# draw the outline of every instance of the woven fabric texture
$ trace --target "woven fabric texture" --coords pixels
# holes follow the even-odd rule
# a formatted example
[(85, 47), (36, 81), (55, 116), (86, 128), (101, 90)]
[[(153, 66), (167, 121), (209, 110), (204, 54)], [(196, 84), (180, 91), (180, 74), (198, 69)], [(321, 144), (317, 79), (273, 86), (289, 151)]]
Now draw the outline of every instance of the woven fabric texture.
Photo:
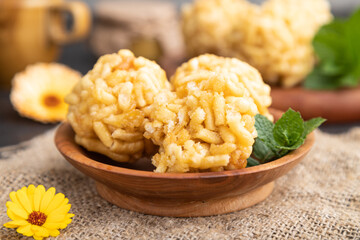
[(273, 193), (264, 201), (252, 207), (241, 211), (228, 214), (210, 217), (186, 218), (177, 218), (150, 216), (122, 209), (107, 202), (98, 195), (93, 181), (76, 170), (59, 154), (53, 143), (54, 129), (28, 142), (13, 146), (0, 149), (0, 239), (23, 239), (14, 229), (7, 229), (1, 225), (10, 220), (6, 214), (6, 201), (9, 201), (9, 193), (24, 186), (43, 184), (46, 188), (53, 187), (67, 196), (72, 204), (71, 213), (75, 214), (74, 220), (66, 229), (62, 230), (57, 239), (251, 239), (360, 239), (360, 128), (355, 128), (347, 133), (339, 135), (330, 135), (317, 131), (316, 136), (316, 144), (307, 157), (298, 165), (286, 175), (277, 180)]

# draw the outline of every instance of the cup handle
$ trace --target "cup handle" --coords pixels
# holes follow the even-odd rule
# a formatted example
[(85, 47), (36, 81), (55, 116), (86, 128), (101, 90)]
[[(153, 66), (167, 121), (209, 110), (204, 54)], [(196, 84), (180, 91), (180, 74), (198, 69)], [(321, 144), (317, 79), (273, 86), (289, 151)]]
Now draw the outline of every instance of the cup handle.
[[(58, 44), (64, 44), (76, 41), (81, 39), (85, 37), (89, 33), (91, 22), (90, 9), (84, 2), (74, 2), (67, 2), (60, 6), (56, 6), (50, 9), (49, 20), (49, 31), (50, 37), (52, 41)], [(69, 32), (66, 28), (66, 24), (63, 12), (67, 12), (71, 14), (73, 19), (73, 26)]]

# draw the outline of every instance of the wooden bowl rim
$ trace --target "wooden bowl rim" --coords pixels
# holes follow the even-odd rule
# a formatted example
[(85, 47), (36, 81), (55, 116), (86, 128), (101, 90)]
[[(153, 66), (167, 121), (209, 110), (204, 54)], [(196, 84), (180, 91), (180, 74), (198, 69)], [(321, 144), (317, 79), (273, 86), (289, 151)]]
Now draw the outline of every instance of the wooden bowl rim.
[[(196, 179), (217, 178), (244, 175), (249, 175), (258, 172), (262, 172), (277, 168), (295, 161), (307, 153), (311, 148), (315, 141), (315, 136), (314, 132), (310, 133), (302, 146), (286, 155), (274, 161), (243, 169), (229, 170), (218, 172), (187, 173), (160, 173), (149, 171), (138, 170), (120, 167), (99, 162), (84, 155), (78, 150), (80, 146), (74, 142), (74, 139), (66, 132), (73, 131), (69, 123), (64, 122), (56, 129), (55, 140), (55, 144), (59, 151), (65, 156), (82, 165), (85, 165), (91, 168), (95, 168), (106, 172), (130, 176), (134, 177), (166, 179)], [(64, 140), (67, 144), (63, 144)]]

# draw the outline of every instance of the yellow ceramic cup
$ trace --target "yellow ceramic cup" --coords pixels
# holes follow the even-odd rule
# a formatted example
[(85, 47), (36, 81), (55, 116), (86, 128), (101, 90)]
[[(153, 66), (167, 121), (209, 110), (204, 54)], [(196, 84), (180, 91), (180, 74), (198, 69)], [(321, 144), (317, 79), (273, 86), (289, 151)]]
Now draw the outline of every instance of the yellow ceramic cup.
[[(90, 10), (86, 4), (82, 2), (66, 2), (62, 0), (0, 0), (0, 85), (5, 86), (10, 86), (10, 81), (14, 74), (24, 69), (26, 65), (38, 62), (50, 62), (56, 60), (59, 55), (61, 45), (78, 40), (84, 37), (88, 34), (90, 28), (91, 22)], [(69, 13), (74, 21), (70, 30), (66, 29), (65, 13)]]

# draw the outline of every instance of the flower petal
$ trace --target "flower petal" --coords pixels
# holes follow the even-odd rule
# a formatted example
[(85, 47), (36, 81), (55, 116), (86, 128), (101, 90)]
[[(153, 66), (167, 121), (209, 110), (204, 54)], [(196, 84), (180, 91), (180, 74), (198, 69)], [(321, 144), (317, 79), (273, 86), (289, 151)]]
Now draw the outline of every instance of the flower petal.
[(49, 214), (48, 217), (51, 217), (55, 215), (66, 215), (69, 211), (71, 207), (71, 204), (67, 204), (65, 205), (64, 205), (56, 209)]
[(13, 220), (15, 221), (16, 220), (25, 220), (25, 219), (21, 217), (16, 215), (11, 209), (8, 209), (7, 212), (8, 217)]
[(72, 221), (72, 219), (66, 219), (65, 222), (66, 224), (70, 224)]
[(48, 229), (50, 236), (55, 237), (59, 235), (61, 233), (56, 229), (50, 229), (52, 230)]
[(67, 214), (65, 220), (63, 221), (67, 224), (70, 224), (71, 223), (73, 219), (72, 218), (74, 214)]
[(8, 223), (10, 222), (3, 224), (4, 227), (9, 228), (16, 228), (19, 226), (15, 226)]
[(60, 224), (55, 222), (50, 222), (46, 221), (42, 226), (48, 229), (48, 230), (52, 230), (60, 228)]
[(34, 209), (35, 211), (39, 211), (40, 207), (40, 205), (44, 192), (45, 194), (45, 189), (43, 185), (40, 185), (35, 189), (34, 194), (34, 200), (33, 198), (34, 204)]
[(67, 227), (67, 225), (71, 223), (72, 221), (71, 217), (75, 216), (76, 215), (69, 213), (71, 214), (53, 214), (50, 216), (48, 216), (48, 217), (44, 225), (43, 225), (44, 227), (53, 228), (57, 228), (63, 229)]
[(17, 193), (14, 191), (12, 191), (9, 195), (9, 196), (11, 200), (12, 201), (20, 206), (21, 206), (21, 204), (19, 200), (18, 201)]
[(34, 210), (34, 206), (33, 197), (34, 199), (35, 186), (32, 184), (28, 186), (27, 191), (27, 195), (30, 201), (31, 206), (32, 210)]
[(50, 223), (57, 223), (63, 221), (66, 216), (66, 214), (52, 214), (48, 216), (47, 219), (49, 222)]
[(32, 236), (33, 234), (33, 232), (31, 230), (31, 224), (27, 224), (29, 225), (22, 226), (18, 228), (17, 227), (17, 232), (26, 236)]
[(61, 205), (65, 205), (69, 202), (68, 198), (65, 198), (63, 202), (62, 201)]
[(16, 221), (11, 221), (4, 224), (5, 227), (10, 228), (15, 228), (26, 225), (31, 224), (25, 220), (14, 220)]
[(49, 205), (45, 211), (44, 209), (44, 213), (47, 215), (53, 211), (53, 210), (57, 208), (61, 205), (65, 198), (65, 195), (61, 193), (57, 193), (59, 194), (56, 194), (52, 200), (49, 204)]
[(34, 235), (33, 238), (36, 240), (42, 240), (44, 238), (39, 236)]
[(6, 204), (6, 205), (12, 212), (18, 216), (24, 218), (22, 219), (26, 219), (28, 218), (28, 214), (22, 207), (17, 204), (13, 202), (8, 201)]
[(33, 225), (31, 225), (31, 229), (34, 233), (34, 235), (41, 237), (48, 237), (49, 235), (49, 231), (45, 228), (41, 226)]
[(49, 205), (49, 204), (53, 198), (55, 194), (56, 191), (54, 187), (52, 187), (48, 189), (45, 193), (42, 199), (40, 206), (40, 211), (43, 212), (44, 212)]
[(32, 207), (27, 194), (27, 188), (25, 187), (21, 188), (23, 189), (18, 190), (16, 194), (19, 201), (23, 207), (27, 212), (29, 215), (32, 211)]
[(66, 228), (68, 224), (64, 223), (61, 223), (60, 225), (60, 229), (65, 229)]

